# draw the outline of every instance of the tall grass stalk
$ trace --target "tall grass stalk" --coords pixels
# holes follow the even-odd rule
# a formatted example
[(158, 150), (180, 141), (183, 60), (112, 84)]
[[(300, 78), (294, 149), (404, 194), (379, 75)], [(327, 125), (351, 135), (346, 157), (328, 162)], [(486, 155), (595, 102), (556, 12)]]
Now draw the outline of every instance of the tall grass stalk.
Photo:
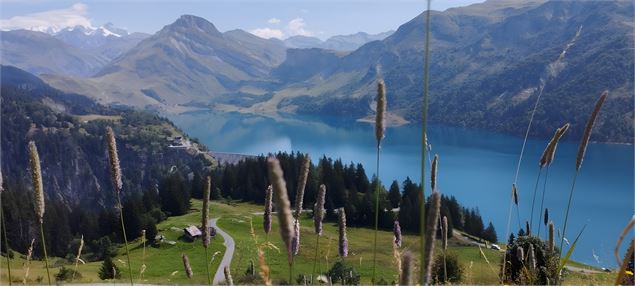
[(33, 239), (32, 238), (31, 243), (27, 251), (26, 261), (24, 265), (24, 271), (23, 284), (25, 284), (27, 283), (30, 270), (30, 264), (33, 253), (35, 239)]
[(293, 262), (294, 258), (291, 247), (292, 242), (294, 235), (292, 214), (288, 197), (283, 171), (280, 166), (280, 162), (275, 158), (271, 157), (267, 160), (268, 168), (268, 176), (273, 188), (273, 194), (276, 201), (277, 213), (281, 236), (286, 246), (289, 269), (289, 282), (291, 283), (293, 275)]
[(81, 259), (81, 255), (84, 245), (84, 243), (83, 234), (80, 239), (80, 243), (75, 261), (74, 270), (72, 274), (71, 281), (71, 282), (74, 280), (75, 276), (76, 272), (77, 274), (78, 265)]
[[(427, 0), (425, 36), (424, 61), (424, 76), (423, 91), (422, 114), (422, 138), (421, 169), (421, 187), (422, 189), (420, 195), (420, 244), (421, 250), (420, 257), (420, 261), (424, 261), (426, 256), (425, 249), (426, 240), (425, 235), (426, 225), (425, 202), (426, 197), (425, 190), (425, 165), (427, 146), (427, 122), (428, 112), (429, 90), (429, 71), (430, 39), (431, 0)], [(424, 267), (421, 267), (420, 272), (420, 284), (423, 285), (425, 281), (425, 271)]]
[(12, 285), (12, 279), (10, 262), (9, 253), (9, 246), (7, 237), (6, 232), (6, 225), (3, 211), (2, 202), (2, 194), (4, 190), (3, 187), (3, 179), (1, 169), (0, 172), (0, 221), (2, 229), (3, 234), (3, 238), (2, 242), (5, 244), (5, 248), (7, 251), (6, 259), (7, 263), (7, 268), (9, 281), (9, 285)]
[(377, 235), (378, 231), (379, 213), (379, 197), (381, 182), (379, 178), (380, 156), (381, 142), (385, 135), (385, 129), (386, 95), (385, 84), (380, 78), (377, 83), (376, 116), (375, 128), (376, 140), (376, 168), (377, 184), (375, 192), (375, 228), (374, 235), (373, 258), (372, 284), (375, 284), (376, 270)]
[(131, 263), (127, 238), (125, 227), (123, 212), (123, 206), (121, 202), (121, 193), (123, 185), (122, 180), (122, 174), (120, 166), (120, 162), (118, 156), (115, 136), (113, 131), (111, 127), (107, 127), (107, 136), (108, 150), (111, 174), (111, 179), (112, 179), (116, 194), (121, 226), (124, 239), (125, 246), (128, 265), (130, 284), (134, 286), (132, 276)]
[(211, 189), (211, 177), (207, 176), (206, 178), (203, 195), (202, 221), (203, 230), (202, 234), (202, 238), (203, 246), (205, 250), (205, 258), (206, 272), (208, 284), (211, 286), (212, 284), (209, 266), (209, 260), (208, 247), (210, 242), (209, 219), (209, 205)]
[(605, 100), (608, 95), (608, 91), (604, 91), (596, 102), (595, 106), (588, 121), (584, 130), (580, 145), (579, 146), (576, 162), (576, 172), (574, 176), (571, 189), (569, 195), (566, 211), (560, 246), (560, 251), (559, 255), (561, 258), (562, 255), (564, 239), (566, 235), (567, 226), (569, 213), (571, 205), (573, 194), (575, 188), (576, 180), (580, 171), (582, 163), (590, 138), (594, 124), (602, 106)]
[(448, 283), (447, 282), (448, 280), (447, 273), (447, 268), (446, 255), (448, 244), (448, 221), (446, 216), (443, 216), (442, 225), (442, 238), (443, 254), (443, 258), (444, 282)]
[(48, 257), (46, 249), (45, 237), (43, 227), (43, 218), (45, 211), (45, 201), (43, 187), (43, 183), (39, 155), (37, 148), (34, 141), (30, 141), (28, 145), (29, 151), (29, 161), (34, 193), (34, 197), (35, 213), (39, 223), (40, 234), (45, 263), (47, 272), (48, 284), (51, 285), (50, 272), (48, 261)]
[(317, 196), (313, 215), (314, 217), (314, 222), (316, 237), (315, 254), (313, 267), (311, 276), (313, 280), (313, 278), (315, 273), (316, 265), (318, 262), (319, 243), (319, 239), (322, 234), (322, 221), (324, 217), (324, 206), (325, 202), (326, 186), (323, 184), (321, 184)]
[(426, 242), (425, 246), (426, 256), (425, 256), (422, 264), (422, 268), (424, 268), (424, 281), (422, 285), (428, 285), (431, 283), (432, 275), (432, 267), (434, 255), (434, 244), (436, 239), (437, 225), (439, 215), (440, 205), (441, 196), (439, 192), (433, 192), (430, 199), (430, 207), (428, 215), (428, 219), (427, 224), (429, 228), (426, 231)]

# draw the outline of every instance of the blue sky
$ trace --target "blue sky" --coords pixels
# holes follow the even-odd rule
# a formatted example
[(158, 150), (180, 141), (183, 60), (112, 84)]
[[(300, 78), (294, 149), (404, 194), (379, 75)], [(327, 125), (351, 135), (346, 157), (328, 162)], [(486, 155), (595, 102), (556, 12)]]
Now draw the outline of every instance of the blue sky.
[[(288, 1), (274, 0), (264, 1), (260, 0), (160, 1), (141, 0), (131, 1), (86, 1), (2, 0), (0, 12), (0, 29), (12, 29), (32, 25), (52, 25), (63, 26), (88, 23), (95, 27), (111, 22), (130, 31), (154, 33), (184, 14), (191, 14), (203, 17), (215, 24), (219, 30), (224, 31), (238, 28), (266, 37), (284, 38), (295, 35), (315, 36), (324, 39), (334, 35), (350, 34), (362, 31), (370, 33), (377, 33), (396, 29), (425, 10), (426, 1), (402, 0), (346, 0), (342, 1), (330, 0), (304, 0)], [(451, 7), (464, 6), (484, 0), (433, 0), (433, 10), (444, 10)]]

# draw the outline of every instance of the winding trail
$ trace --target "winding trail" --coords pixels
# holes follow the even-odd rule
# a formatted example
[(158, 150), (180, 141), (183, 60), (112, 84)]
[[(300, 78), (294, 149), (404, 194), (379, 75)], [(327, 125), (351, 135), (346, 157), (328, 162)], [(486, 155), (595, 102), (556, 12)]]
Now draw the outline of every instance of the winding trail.
[(231, 263), (233, 256), (235, 248), (235, 244), (233, 238), (227, 233), (218, 227), (217, 224), (218, 218), (214, 218), (209, 220), (209, 226), (216, 228), (216, 233), (221, 235), (223, 237), (226, 250), (224, 254), (217, 270), (214, 276), (212, 284), (213, 282), (214, 286), (219, 284), (225, 280), (224, 273), (224, 268), (225, 266), (229, 267)]

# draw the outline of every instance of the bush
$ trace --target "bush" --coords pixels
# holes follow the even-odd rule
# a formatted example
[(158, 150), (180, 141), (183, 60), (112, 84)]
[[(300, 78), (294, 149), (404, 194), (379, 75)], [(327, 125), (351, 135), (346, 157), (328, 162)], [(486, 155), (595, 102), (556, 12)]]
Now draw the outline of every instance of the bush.
[(74, 278), (78, 279), (82, 277), (82, 275), (77, 271), (72, 270), (62, 266), (59, 271), (55, 276), (56, 281), (67, 281), (71, 280), (72, 277), (73, 279), (73, 273), (75, 273)]
[[(526, 285), (541, 285), (554, 284), (558, 277), (557, 269), (559, 262), (558, 248), (553, 251), (549, 251), (546, 243), (534, 236), (519, 236), (508, 248), (506, 252), (506, 258), (507, 264), (504, 275), (504, 283), (508, 284), (512, 283)], [(528, 255), (530, 244), (534, 249), (534, 255), (536, 263), (536, 267), (532, 269), (528, 260)], [(522, 248), (523, 256), (522, 258), (518, 256), (519, 248)]]
[(351, 264), (347, 263), (340, 259), (336, 262), (328, 272), (328, 276), (330, 277), (333, 284), (338, 283), (344, 285), (358, 285), (360, 282), (360, 275)]
[(121, 272), (120, 272), (118, 267), (114, 264), (111, 257), (110, 256), (106, 256), (105, 260), (103, 262), (99, 272), (99, 278), (103, 280), (117, 278), (117, 279), (121, 277)]
[(434, 284), (443, 284), (449, 282), (452, 284), (458, 284), (462, 281), (463, 275), (463, 268), (459, 262), (458, 256), (455, 252), (447, 251), (445, 259), (445, 268), (447, 272), (447, 282), (445, 279), (443, 254), (438, 254), (435, 258), (433, 266), (433, 277)]

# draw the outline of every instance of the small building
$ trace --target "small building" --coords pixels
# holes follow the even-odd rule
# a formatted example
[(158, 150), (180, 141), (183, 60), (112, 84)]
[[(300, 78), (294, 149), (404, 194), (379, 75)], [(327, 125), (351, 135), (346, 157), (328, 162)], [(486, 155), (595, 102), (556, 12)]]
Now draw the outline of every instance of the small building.
[(195, 240), (200, 237), (201, 237), (202, 233), (200, 229), (197, 227), (193, 225), (187, 226), (189, 227), (184, 228), (184, 234), (187, 238), (191, 240)]

